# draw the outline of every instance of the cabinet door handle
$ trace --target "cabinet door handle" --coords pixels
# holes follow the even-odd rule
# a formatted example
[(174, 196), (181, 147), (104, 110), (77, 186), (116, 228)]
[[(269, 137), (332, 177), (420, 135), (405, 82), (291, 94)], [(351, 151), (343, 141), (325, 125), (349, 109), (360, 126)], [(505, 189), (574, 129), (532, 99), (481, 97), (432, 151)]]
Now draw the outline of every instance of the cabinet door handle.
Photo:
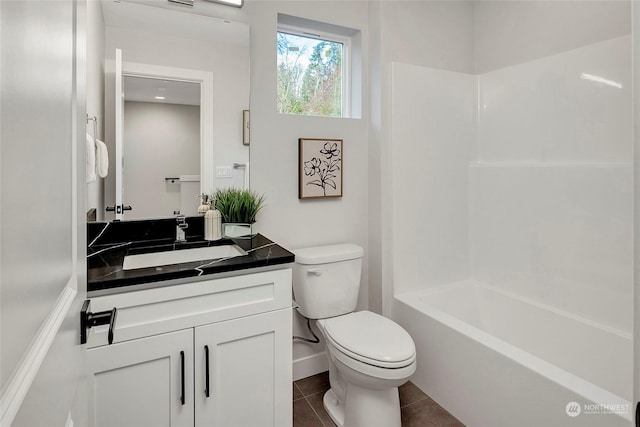
[(181, 365), (181, 393), (180, 400), (182, 405), (186, 404), (185, 403), (185, 356), (184, 351), (180, 351)]
[(111, 312), (110, 317), (108, 333), (108, 343), (110, 346), (113, 342), (114, 336), (114, 331), (117, 314), (117, 309), (118, 308), (114, 307)]
[(204, 345), (205, 355), (205, 388), (204, 393), (205, 391), (205, 395), (208, 399), (210, 396), (210, 375), (209, 368), (210, 370), (209, 359), (209, 349), (208, 345)]

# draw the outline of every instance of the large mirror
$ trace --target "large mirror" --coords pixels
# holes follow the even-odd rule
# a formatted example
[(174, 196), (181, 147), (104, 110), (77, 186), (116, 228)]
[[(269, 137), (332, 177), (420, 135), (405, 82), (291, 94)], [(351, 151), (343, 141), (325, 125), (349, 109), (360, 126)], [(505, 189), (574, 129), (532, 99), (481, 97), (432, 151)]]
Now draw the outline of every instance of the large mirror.
[(249, 109), (249, 28), (247, 24), (164, 8), (125, 2), (103, 2), (105, 25), (105, 140), (109, 149), (110, 171), (104, 182), (104, 220), (146, 219), (172, 216), (178, 214), (195, 215), (201, 193), (210, 193), (222, 187), (249, 187), (249, 146), (245, 144), (245, 111)]

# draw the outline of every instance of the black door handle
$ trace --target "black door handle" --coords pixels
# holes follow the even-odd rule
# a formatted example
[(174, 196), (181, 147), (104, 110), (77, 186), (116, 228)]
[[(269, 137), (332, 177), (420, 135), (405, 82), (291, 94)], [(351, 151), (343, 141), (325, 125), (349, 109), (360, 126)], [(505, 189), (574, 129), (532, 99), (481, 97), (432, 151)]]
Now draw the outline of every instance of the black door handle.
[(117, 314), (117, 308), (115, 307), (111, 310), (94, 313), (89, 311), (90, 305), (90, 300), (85, 300), (81, 310), (81, 344), (86, 344), (87, 340), (87, 330), (95, 326), (104, 325), (109, 324), (108, 337), (108, 344), (111, 345), (114, 339), (114, 331)]
[(114, 206), (109, 206), (104, 209), (108, 212), (115, 212), (116, 214), (120, 214), (124, 211), (131, 211), (132, 207), (129, 205), (112, 205)]
[(208, 399), (210, 396), (210, 389), (209, 368), (209, 349), (208, 345), (204, 345), (205, 355), (205, 395)]
[(181, 365), (181, 393), (180, 400), (182, 405), (186, 404), (185, 403), (185, 356), (184, 351), (180, 351)]

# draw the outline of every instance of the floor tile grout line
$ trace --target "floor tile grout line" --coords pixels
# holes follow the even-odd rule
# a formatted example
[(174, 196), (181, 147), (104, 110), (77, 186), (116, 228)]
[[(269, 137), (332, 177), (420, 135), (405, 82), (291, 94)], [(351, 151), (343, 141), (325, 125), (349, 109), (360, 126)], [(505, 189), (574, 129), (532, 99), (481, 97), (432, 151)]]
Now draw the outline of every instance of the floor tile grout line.
[(428, 398), (430, 396), (424, 395), (426, 396), (422, 397), (421, 398), (410, 403), (404, 404), (406, 405), (401, 405), (401, 409), (412, 405), (420, 402)]
[(302, 393), (302, 392), (294, 380), (293, 384), (296, 389), (302, 397), (304, 397), (304, 393)]
[[(318, 413), (314, 407), (311, 403), (307, 398), (307, 396), (304, 396), (305, 400), (312, 410), (320, 422), (320, 423), (323, 427), (327, 427), (322, 418)], [(321, 391), (317, 393), (324, 393)]]

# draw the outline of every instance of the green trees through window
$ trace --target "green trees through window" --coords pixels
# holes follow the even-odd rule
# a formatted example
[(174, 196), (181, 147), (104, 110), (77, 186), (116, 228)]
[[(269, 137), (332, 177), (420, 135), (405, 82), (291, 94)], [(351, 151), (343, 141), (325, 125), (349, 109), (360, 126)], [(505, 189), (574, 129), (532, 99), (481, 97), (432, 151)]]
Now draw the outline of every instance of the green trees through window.
[(344, 51), (343, 43), (291, 34), (283, 32), (278, 32), (277, 48), (278, 80), (277, 109), (282, 113), (339, 117), (343, 117), (343, 77), (342, 66)]

